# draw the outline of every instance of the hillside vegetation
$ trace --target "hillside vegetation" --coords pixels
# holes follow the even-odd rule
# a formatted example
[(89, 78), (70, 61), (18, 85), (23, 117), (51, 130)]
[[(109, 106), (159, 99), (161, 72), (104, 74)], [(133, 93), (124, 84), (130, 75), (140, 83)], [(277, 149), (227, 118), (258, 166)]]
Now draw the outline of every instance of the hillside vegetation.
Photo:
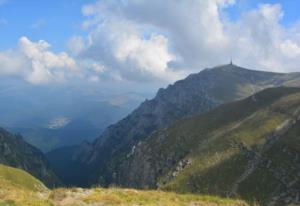
[[(169, 126), (180, 119), (192, 116), (206, 112), (222, 104), (242, 99), (247, 97), (266, 88), (285, 86), (300, 86), (300, 73), (285, 74), (259, 71), (250, 70), (231, 64), (210, 69), (206, 69), (196, 74), (189, 75), (186, 79), (178, 81), (164, 89), (159, 90), (155, 98), (144, 102), (135, 110), (125, 118), (117, 123), (109, 127), (91, 144), (83, 143), (74, 154), (72, 160), (79, 164), (78, 177), (83, 177), (87, 179), (81, 178), (81, 182), (78, 182), (78, 178), (74, 179), (73, 184), (82, 185), (91, 185), (96, 184), (109, 185), (114, 183), (116, 175), (122, 172), (122, 168), (119, 167), (123, 162), (126, 156), (139, 142), (144, 140), (152, 133), (157, 130)], [(64, 175), (69, 173), (67, 166)]]
[(244, 206), (248, 205), (242, 201), (208, 196), (186, 195), (180, 195), (173, 193), (169, 193), (158, 191), (141, 191), (129, 189), (115, 189), (117, 188), (105, 189), (100, 188), (88, 189), (75, 188), (67, 189), (63, 188), (54, 190), (52, 191), (48, 189), (39, 181), (24, 171), (1, 165), (0, 166), (0, 206), (12, 206), (16, 205), (21, 206), (86, 206), (131, 206), (135, 205), (154, 206), (158, 205), (165, 206)]
[(0, 164), (6, 165), (22, 169), (41, 180), (47, 185), (52, 187), (61, 184), (55, 174), (52, 170), (45, 156), (41, 151), (24, 141), (22, 136), (12, 134), (5, 130), (0, 127)]
[(184, 193), (192, 193), (211, 194), (223, 196), (241, 197), (251, 203), (257, 202), (263, 205), (271, 203), (277, 205), (287, 205), (291, 203), (299, 204), (300, 184), (300, 88), (279, 88), (267, 89), (244, 100), (223, 105), (205, 114), (181, 120), (166, 129), (155, 132), (144, 141), (140, 142), (127, 154), (127, 158), (123, 163), (121, 173), (116, 175), (116, 182), (127, 187), (148, 188), (157, 188)]
[(44, 185), (44, 184), (26, 172), (22, 170), (2, 165), (0, 165), (0, 206), (21, 205), (50, 205), (48, 201), (47, 202), (47, 197), (50, 192)]

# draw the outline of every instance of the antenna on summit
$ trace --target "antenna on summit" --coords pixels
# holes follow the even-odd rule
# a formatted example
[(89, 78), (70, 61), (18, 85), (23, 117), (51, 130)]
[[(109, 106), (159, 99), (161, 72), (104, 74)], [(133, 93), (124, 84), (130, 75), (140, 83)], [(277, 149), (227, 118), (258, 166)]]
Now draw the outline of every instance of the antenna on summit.
[(230, 65), (234, 65), (233, 64), (232, 56), (230, 60)]

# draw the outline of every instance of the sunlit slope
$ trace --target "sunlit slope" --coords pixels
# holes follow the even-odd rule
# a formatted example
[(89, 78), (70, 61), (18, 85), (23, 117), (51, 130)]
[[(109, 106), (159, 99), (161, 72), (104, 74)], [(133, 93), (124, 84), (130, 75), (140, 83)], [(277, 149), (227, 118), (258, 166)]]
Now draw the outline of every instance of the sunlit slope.
[(22, 170), (2, 165), (0, 165), (0, 206), (21, 205), (50, 205), (50, 203), (47, 199), (50, 191), (38, 180), (26, 172)]
[(300, 109), (300, 88), (275, 88), (265, 90), (244, 100), (223, 105), (205, 114), (179, 121), (169, 128), (156, 132), (132, 149), (123, 165), (123, 172), (116, 177), (122, 185), (143, 188), (154, 188), (158, 187), (167, 190), (226, 196), (238, 196), (252, 202), (258, 202), (264, 204), (277, 201), (280, 206), (284, 202), (290, 202), (297, 201), (300, 189), (299, 175), (300, 171), (300, 125), (299, 121)]
[[(82, 169), (79, 173), (80, 176), (83, 172), (85, 179), (78, 183), (77, 178), (73, 181), (75, 185), (89, 185), (98, 184), (105, 185), (116, 184), (115, 175), (123, 172), (119, 165), (123, 164), (126, 156), (139, 142), (144, 140), (155, 131), (170, 126), (180, 119), (204, 113), (222, 104), (242, 99), (267, 88), (285, 86), (300, 87), (300, 73), (285, 74), (250, 70), (231, 64), (203, 70), (197, 74), (191, 74), (187, 78), (178, 81), (164, 89), (160, 89), (155, 97), (142, 103), (138, 108), (125, 118), (117, 123), (109, 127), (91, 144), (82, 144), (75, 154), (73, 159), (79, 164)], [(66, 167), (66, 175), (69, 170)]]
[(44, 154), (36, 148), (32, 146), (23, 140), (23, 137), (19, 135), (15, 135), (1, 128), (0, 129), (0, 164), (22, 169), (28, 172), (35, 177), (39, 179), (44, 183), (49, 186), (56, 186), (60, 184), (60, 182), (51, 168)]
[(32, 191), (43, 191), (47, 190), (47, 189), (42, 182), (38, 180), (26, 172), (22, 170), (2, 165), (0, 165), (0, 179), (1, 185), (0, 183), (0, 188), (4, 188), (4, 185), (7, 185), (21, 189)]
[(78, 188), (68, 189), (59, 189), (51, 191), (46, 188), (42, 183), (24, 171), (5, 166), (0, 165), (0, 205), (3, 206), (15, 205), (26, 206), (57, 206), (61, 205), (68, 206), (78, 205), (76, 206), (98, 205), (105, 206), (123, 206), (142, 205), (157, 206), (155, 205), (170, 206), (198, 205), (209, 206), (248, 206), (243, 201), (219, 198), (208, 196), (184, 195), (180, 195), (173, 193), (169, 193), (157, 191), (142, 191), (126, 189), (103, 189), (99, 188), (89, 189), (82, 189)]

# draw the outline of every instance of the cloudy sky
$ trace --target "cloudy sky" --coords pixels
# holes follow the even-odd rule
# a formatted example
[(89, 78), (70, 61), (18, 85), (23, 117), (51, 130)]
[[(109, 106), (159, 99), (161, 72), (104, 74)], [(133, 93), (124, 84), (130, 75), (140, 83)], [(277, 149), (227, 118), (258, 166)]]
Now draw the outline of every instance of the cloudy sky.
[(107, 84), (105, 85), (129, 84), (136, 86), (145, 84), (162, 86), (182, 78), (191, 73), (199, 71), (207, 67), (211, 67), (229, 62), (231, 56), (236, 64), (253, 69), (280, 72), (300, 72), (300, 14), (298, 10), (300, 6), (300, 1), (290, 0), (138, 0), (0, 0), (0, 77), (15, 77), (35, 86), (65, 84), (72, 82), (88, 82), (92, 85)]

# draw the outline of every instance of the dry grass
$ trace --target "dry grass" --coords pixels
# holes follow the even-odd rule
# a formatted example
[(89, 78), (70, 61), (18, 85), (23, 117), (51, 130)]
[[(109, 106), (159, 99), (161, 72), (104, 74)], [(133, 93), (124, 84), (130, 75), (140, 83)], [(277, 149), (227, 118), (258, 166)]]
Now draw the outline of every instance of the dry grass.
[(97, 188), (95, 189), (84, 190), (82, 189), (74, 189), (70, 190), (66, 189), (62, 189), (54, 190), (50, 196), (51, 201), (56, 205), (60, 205), (69, 206), (76, 204), (77, 205), (122, 206), (189, 206), (248, 206), (245, 202), (237, 200), (225, 199), (220, 198), (216, 197), (195, 195), (181, 195), (174, 193), (170, 193), (159, 191), (144, 191), (129, 189), (125, 189), (111, 188), (109, 189)]

